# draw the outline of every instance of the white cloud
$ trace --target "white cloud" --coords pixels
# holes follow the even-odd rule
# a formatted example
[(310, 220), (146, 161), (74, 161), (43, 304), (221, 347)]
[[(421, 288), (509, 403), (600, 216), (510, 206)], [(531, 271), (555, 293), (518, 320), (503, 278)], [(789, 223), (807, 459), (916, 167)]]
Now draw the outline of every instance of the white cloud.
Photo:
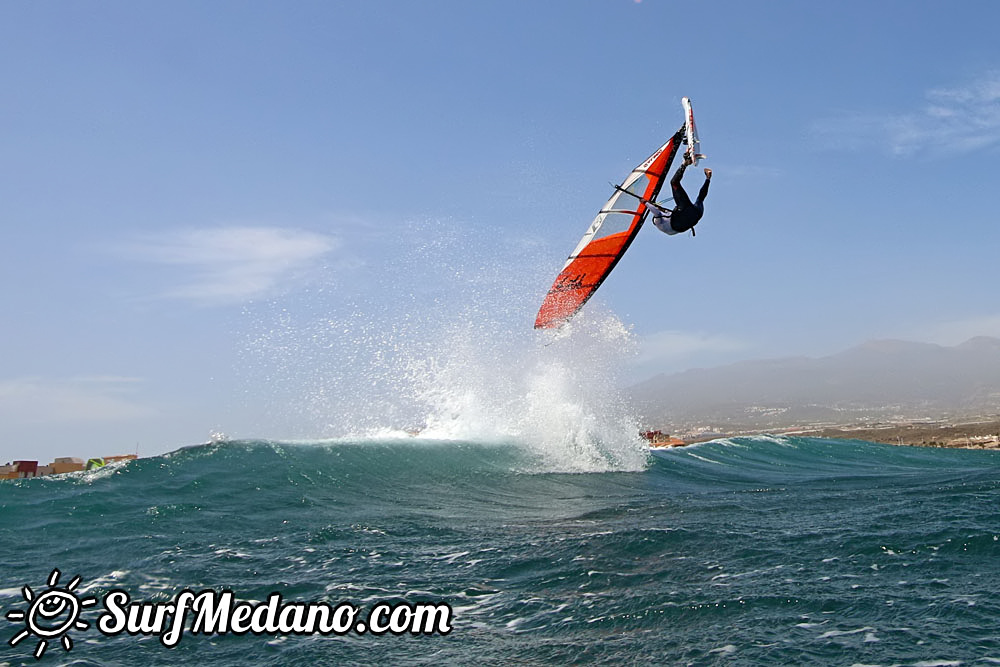
[(165, 265), (183, 267), (187, 281), (165, 291), (164, 296), (211, 304), (239, 303), (276, 292), (290, 281), (300, 276), (321, 257), (340, 246), (338, 240), (329, 236), (305, 231), (268, 227), (233, 226), (220, 228), (183, 230), (133, 243), (125, 248), (130, 258)]
[(825, 119), (815, 124), (814, 132), (825, 145), (848, 150), (868, 149), (873, 145), (896, 155), (907, 156), (931, 150), (936, 153), (964, 154), (1000, 145), (1000, 72), (991, 72), (976, 80), (954, 87), (932, 89), (925, 92), (926, 102), (919, 110), (879, 115), (859, 112), (846, 112), (838, 117)]
[(56, 379), (28, 377), (0, 380), (0, 415), (7, 426), (12, 423), (31, 424), (49, 424), (61, 422), (118, 422), (147, 417), (155, 413), (152, 409), (134, 401), (129, 396), (140, 381), (135, 378), (101, 376), (91, 377)]

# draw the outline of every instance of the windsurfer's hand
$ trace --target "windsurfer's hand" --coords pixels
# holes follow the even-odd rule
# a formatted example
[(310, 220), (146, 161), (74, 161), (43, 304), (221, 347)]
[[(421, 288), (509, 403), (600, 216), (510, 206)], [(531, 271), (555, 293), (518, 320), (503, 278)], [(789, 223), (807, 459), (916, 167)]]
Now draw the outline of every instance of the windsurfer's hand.
[(693, 164), (693, 160), (690, 154), (691, 153), (685, 153), (683, 159), (683, 165), (686, 166)]
[(705, 168), (704, 171), (705, 175), (707, 179), (711, 179), (712, 174), (712, 170), (709, 168)]

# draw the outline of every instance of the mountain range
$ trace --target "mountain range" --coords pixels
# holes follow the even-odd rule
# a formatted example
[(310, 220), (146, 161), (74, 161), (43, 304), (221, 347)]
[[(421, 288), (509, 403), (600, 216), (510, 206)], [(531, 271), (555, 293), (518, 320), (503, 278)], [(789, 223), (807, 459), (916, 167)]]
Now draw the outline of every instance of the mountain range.
[(721, 367), (658, 375), (626, 390), (646, 421), (650, 425), (713, 423), (756, 428), (788, 426), (806, 423), (855, 423), (863, 421), (940, 418), (1000, 413), (1000, 339), (982, 336), (953, 347), (896, 340), (871, 341), (839, 353), (821, 358), (796, 357), (742, 362)]

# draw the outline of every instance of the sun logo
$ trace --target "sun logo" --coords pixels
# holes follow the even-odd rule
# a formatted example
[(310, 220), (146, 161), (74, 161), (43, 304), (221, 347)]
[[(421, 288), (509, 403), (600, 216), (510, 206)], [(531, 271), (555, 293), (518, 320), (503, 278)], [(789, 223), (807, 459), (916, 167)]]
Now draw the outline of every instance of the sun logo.
[(80, 582), (80, 576), (73, 578), (65, 588), (58, 588), (60, 573), (58, 569), (53, 569), (48, 580), (48, 589), (37, 595), (27, 586), (22, 587), (22, 596), (29, 605), (27, 610), (11, 610), (5, 616), (10, 621), (25, 621), (25, 628), (9, 641), (9, 645), (14, 646), (32, 634), (39, 638), (34, 657), (39, 660), (46, 650), (49, 640), (60, 638), (65, 651), (71, 650), (73, 643), (67, 633), (72, 629), (86, 630), (90, 624), (79, 619), (84, 608), (95, 605), (97, 601), (95, 597), (79, 598), (74, 591)]

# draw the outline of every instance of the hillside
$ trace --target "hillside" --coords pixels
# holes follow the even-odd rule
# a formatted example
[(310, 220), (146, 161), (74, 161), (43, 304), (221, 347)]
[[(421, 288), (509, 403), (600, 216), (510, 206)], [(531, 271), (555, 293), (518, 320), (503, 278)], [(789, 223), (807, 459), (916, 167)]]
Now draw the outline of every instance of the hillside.
[(839, 424), (894, 420), (956, 417), (1000, 413), (1000, 338), (978, 337), (953, 347), (894, 340), (872, 341), (831, 356), (819, 358), (797, 357), (743, 362), (717, 368), (689, 370), (681, 373), (657, 376), (628, 389), (643, 418), (651, 425), (689, 425), (706, 422), (730, 427), (767, 428), (816, 423)]

